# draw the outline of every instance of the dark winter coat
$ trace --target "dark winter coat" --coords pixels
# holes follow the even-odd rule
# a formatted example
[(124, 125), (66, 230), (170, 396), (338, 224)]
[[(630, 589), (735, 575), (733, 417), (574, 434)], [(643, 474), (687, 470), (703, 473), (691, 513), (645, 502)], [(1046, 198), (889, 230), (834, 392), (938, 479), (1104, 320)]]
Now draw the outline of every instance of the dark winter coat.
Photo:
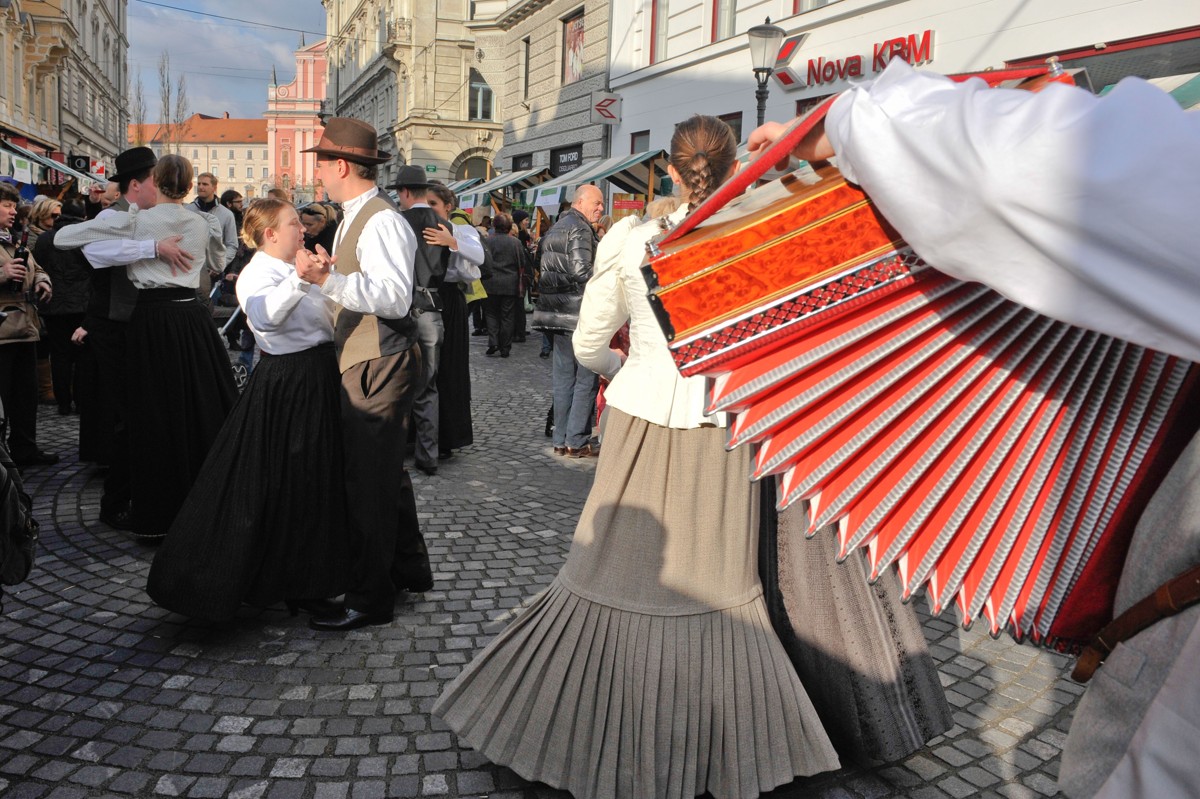
[(527, 267), (527, 262), (531, 256), (519, 240), (510, 235), (493, 233), (484, 240), (484, 246), (488, 247), (493, 259), (493, 273), (491, 277), (483, 279), (483, 286), (489, 296), (518, 296), (520, 292), (520, 276)]
[(53, 240), (60, 227), (84, 221), (77, 218), (64, 215), (56, 223), (53, 230), (39, 235), (32, 248), (33, 258), (50, 277), (53, 288), (52, 298), (43, 311), (46, 316), (82, 314), (87, 311), (92, 283), (92, 268), (80, 249), (60, 250), (54, 247)]
[(539, 244), (538, 267), (540, 271), (538, 300), (531, 325), (536, 329), (558, 332), (573, 332), (577, 325), (579, 311), (585, 286), (593, 271), (597, 237), (590, 223), (576, 209), (571, 208), (550, 228)]

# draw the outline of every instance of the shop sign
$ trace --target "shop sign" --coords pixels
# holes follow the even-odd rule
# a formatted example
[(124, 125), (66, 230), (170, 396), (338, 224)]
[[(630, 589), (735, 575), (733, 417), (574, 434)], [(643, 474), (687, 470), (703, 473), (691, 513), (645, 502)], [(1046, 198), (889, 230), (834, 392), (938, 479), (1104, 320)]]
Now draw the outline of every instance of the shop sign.
[(590, 121), (594, 124), (607, 124), (612, 125), (619, 124), (621, 120), (621, 99), (619, 95), (607, 92), (596, 91), (591, 94), (591, 112)]
[(426, 164), (425, 169), (426, 173), (432, 174), (438, 172), (438, 166), (434, 164)]
[(551, 170), (554, 176), (564, 175), (582, 165), (582, 144), (570, 147), (562, 148), (551, 151)]
[(901, 58), (914, 66), (933, 61), (933, 29), (927, 29), (921, 33), (897, 37), (874, 43), (870, 54), (856, 54), (841, 58), (829, 58), (824, 56), (808, 59), (805, 67), (802, 71), (790, 65), (799, 49), (799, 42), (787, 41), (781, 48), (773, 75), (778, 83), (787, 90), (797, 90), (866, 76), (868, 65), (871, 73), (880, 73), (893, 58)]
[(635, 199), (614, 199), (612, 205), (613, 211), (622, 210), (626, 210), (641, 211), (645, 204), (643, 200)]

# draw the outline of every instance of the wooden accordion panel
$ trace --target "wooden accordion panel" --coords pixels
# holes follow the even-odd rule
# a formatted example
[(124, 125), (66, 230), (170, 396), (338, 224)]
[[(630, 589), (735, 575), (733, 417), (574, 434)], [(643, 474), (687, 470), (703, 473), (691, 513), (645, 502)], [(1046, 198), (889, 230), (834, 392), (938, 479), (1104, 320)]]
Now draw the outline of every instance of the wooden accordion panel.
[(1197, 379), (1191, 363), (1037, 315), (980, 285), (958, 281), (925, 265), (877, 214), (868, 199), (833, 170), (787, 177), (749, 193), (651, 258), (644, 270), (680, 371), (710, 377), (710, 411), (732, 412), (729, 447), (754, 447), (754, 479), (777, 478), (781, 508), (800, 500), (810, 503), (811, 532), (835, 524), (842, 556), (863, 546), (875, 575), (894, 563), (909, 597), (924, 586), (935, 612), (956, 604), (966, 625), (982, 614), (994, 635), (1007, 628), (1014, 636), (1068, 649), (1084, 641), (1111, 618), (1112, 597), (1134, 523), (1163, 475), (1195, 428), (1194, 413), (1180, 413), (1196, 397)]

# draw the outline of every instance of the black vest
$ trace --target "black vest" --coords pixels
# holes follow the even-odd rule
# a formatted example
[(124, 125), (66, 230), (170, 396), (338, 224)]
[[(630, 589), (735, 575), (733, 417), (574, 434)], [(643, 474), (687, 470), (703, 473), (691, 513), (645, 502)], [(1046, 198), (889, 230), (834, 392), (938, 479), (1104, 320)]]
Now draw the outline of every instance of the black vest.
[[(416, 249), (414, 269), (414, 280), (416, 288), (427, 289), (429, 293), (414, 291), (413, 307), (422, 310), (441, 310), (441, 304), (437, 296), (450, 262), (451, 250), (447, 247), (429, 244), (424, 240), (423, 231), (427, 228), (436, 228), (439, 224), (444, 225), (446, 229), (452, 231), (453, 227), (449, 221), (439, 216), (430, 207), (414, 207), (400, 212), (413, 230), (417, 245)], [(425, 303), (432, 303), (432, 308)]]

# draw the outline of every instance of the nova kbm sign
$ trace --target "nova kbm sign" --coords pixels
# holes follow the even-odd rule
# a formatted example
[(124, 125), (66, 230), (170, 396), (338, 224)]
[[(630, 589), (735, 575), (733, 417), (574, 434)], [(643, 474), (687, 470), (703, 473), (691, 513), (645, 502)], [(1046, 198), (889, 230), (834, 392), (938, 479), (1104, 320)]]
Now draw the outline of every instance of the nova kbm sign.
[(784, 89), (793, 90), (822, 85), (864, 76), (869, 58), (870, 72), (880, 73), (893, 58), (902, 58), (913, 66), (933, 61), (933, 29), (928, 29), (921, 33), (888, 39), (874, 44), (870, 54), (856, 54), (841, 58), (830, 58), (823, 56), (808, 59), (802, 71), (792, 64), (807, 34), (788, 39), (780, 48), (773, 76)]

